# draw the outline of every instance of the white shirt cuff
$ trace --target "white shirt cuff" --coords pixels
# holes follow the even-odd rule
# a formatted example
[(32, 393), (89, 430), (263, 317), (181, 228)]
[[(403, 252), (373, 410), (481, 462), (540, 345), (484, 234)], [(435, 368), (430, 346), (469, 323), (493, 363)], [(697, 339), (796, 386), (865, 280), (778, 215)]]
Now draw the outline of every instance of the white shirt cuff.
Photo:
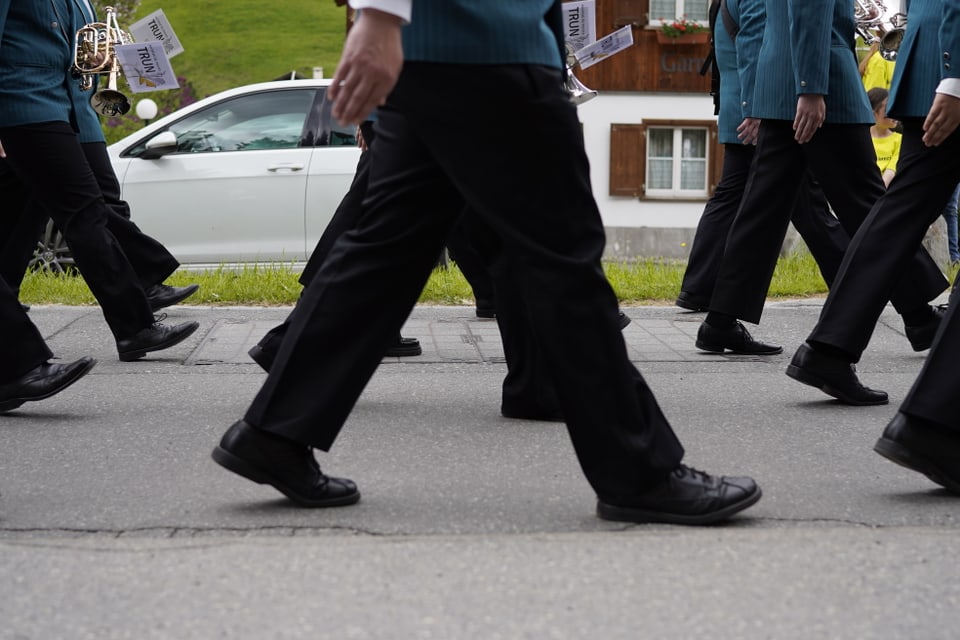
[(360, 10), (367, 8), (379, 10), (399, 17), (406, 23), (410, 22), (412, 7), (412, 0), (349, 0), (349, 4), (353, 9)]
[(960, 99), (960, 78), (943, 78), (936, 89), (936, 93), (946, 94)]

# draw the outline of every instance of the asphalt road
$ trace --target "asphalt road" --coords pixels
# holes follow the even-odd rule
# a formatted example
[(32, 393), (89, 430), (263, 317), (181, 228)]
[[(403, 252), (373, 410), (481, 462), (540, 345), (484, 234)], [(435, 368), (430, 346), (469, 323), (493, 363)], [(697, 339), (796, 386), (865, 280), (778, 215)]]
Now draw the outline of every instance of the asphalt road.
[(762, 501), (726, 525), (704, 528), (608, 523), (594, 517), (595, 498), (581, 476), (562, 424), (508, 420), (499, 416), (499, 386), (505, 371), (496, 323), (476, 319), (468, 307), (417, 307), (403, 332), (423, 341), (424, 356), (383, 361), (333, 450), (318, 457), (325, 471), (357, 480), (364, 498), (357, 506), (325, 510), (298, 510), (271, 489), (241, 480), (214, 464), (208, 456), (225, 429), (241, 415), (266, 376), (244, 353), (287, 309), (176, 307), (168, 320), (197, 319), (202, 327), (188, 342), (139, 362), (120, 363), (98, 308), (36, 307), (30, 314), (63, 360), (94, 354), (100, 362), (88, 377), (57, 396), (0, 418), (0, 639), (225, 638), (957, 638), (960, 632), (960, 499), (871, 452), (874, 442), (906, 393), (924, 360), (910, 349), (898, 318), (888, 309), (858, 370), (864, 383), (890, 392), (891, 406), (848, 408), (783, 375), (790, 356), (817, 319), (818, 301), (770, 303), (755, 336), (784, 344), (785, 354), (764, 359), (703, 354), (692, 345), (701, 315), (663, 307), (627, 308), (633, 322), (624, 332), (627, 345), (687, 448), (687, 463), (711, 472), (754, 475), (765, 491)]

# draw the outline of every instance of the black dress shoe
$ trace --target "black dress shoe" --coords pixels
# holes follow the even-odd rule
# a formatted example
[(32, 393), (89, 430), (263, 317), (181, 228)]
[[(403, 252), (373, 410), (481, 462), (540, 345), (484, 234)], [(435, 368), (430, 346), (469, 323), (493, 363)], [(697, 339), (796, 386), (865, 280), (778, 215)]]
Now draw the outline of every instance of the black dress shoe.
[(397, 341), (386, 350), (385, 357), (400, 357), (417, 356), (422, 354), (422, 349), (418, 340), (414, 338), (406, 338), (399, 336)]
[(213, 460), (228, 470), (257, 483), (270, 485), (301, 506), (310, 507), (326, 507), (350, 505), (359, 501), (360, 495), (354, 482), (343, 478), (329, 477), (322, 473), (310, 447), (255, 428), (244, 421), (238, 421), (227, 430), (218, 446), (212, 452)]
[(736, 354), (759, 355), (774, 355), (782, 352), (782, 346), (760, 342), (754, 339), (743, 325), (738, 320), (734, 326), (728, 329), (717, 328), (703, 322), (699, 328), (695, 345), (700, 350), (715, 353), (723, 353), (726, 349)]
[(675, 305), (684, 309), (696, 312), (706, 311), (708, 310), (709, 300), (699, 298), (693, 294), (681, 290), (675, 302)]
[(846, 404), (859, 406), (888, 404), (888, 396), (886, 392), (870, 389), (861, 384), (857, 376), (855, 367), (852, 363), (817, 351), (807, 343), (803, 343), (794, 355), (786, 371), (788, 376), (810, 386), (815, 387)]
[(199, 325), (196, 321), (187, 322), (172, 326), (167, 326), (158, 321), (129, 338), (118, 340), (117, 345), (120, 361), (132, 361), (144, 356), (149, 352), (161, 350), (171, 347), (181, 342), (195, 332)]
[(36, 367), (17, 379), (4, 384), (0, 384), (0, 412), (10, 411), (20, 406), (25, 402), (41, 400), (53, 396), (71, 385), (89, 372), (97, 362), (88, 356), (67, 364), (44, 363)]
[(21, 302), (21, 307), (22, 309), (25, 313), (30, 311), (31, 308), (30, 305), (22, 304)]
[(144, 289), (147, 299), (152, 311), (156, 311), (163, 308), (177, 304), (195, 293), (199, 288), (199, 284), (193, 284), (182, 287), (175, 287), (163, 284), (156, 284)]
[(898, 413), (890, 422), (874, 446), (875, 451), (886, 458), (902, 466), (925, 475), (934, 482), (955, 493), (960, 494), (960, 433), (932, 422)]
[(631, 318), (622, 311), (618, 311), (619, 328), (622, 330), (626, 328), (631, 322)]
[(931, 308), (933, 316), (928, 322), (920, 325), (905, 325), (905, 333), (914, 351), (918, 352), (926, 350), (931, 347), (942, 320), (946, 313), (945, 305), (938, 305)]
[(724, 520), (756, 503), (762, 496), (761, 490), (753, 479), (746, 477), (713, 476), (680, 464), (664, 482), (641, 494), (626, 500), (610, 502), (602, 498), (598, 500), (597, 515), (606, 520), (642, 523), (664, 523), (688, 525), (706, 525)]
[(260, 345), (259, 343), (249, 349), (248, 354), (254, 362), (258, 364), (264, 371), (269, 373), (274, 363), (276, 354)]

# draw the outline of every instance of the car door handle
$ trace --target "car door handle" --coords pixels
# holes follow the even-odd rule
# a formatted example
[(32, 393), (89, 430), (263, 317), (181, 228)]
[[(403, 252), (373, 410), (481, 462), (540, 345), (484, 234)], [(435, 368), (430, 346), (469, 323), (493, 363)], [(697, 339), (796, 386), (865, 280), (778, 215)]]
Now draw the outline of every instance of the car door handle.
[(299, 163), (280, 163), (278, 164), (267, 166), (267, 170), (271, 172), (285, 171), (289, 171), (293, 172), (300, 171), (304, 169), (304, 165)]

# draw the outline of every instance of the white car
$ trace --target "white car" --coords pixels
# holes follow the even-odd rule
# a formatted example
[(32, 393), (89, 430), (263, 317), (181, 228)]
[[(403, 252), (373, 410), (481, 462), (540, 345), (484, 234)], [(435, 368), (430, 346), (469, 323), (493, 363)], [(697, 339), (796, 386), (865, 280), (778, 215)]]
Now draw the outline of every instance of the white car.
[(325, 98), (330, 79), (276, 81), (239, 87), (208, 97), (163, 117), (108, 147), (124, 198), (130, 204), (133, 221), (146, 233), (161, 242), (181, 263), (194, 267), (250, 262), (305, 262), (352, 182), (359, 156), (355, 127), (339, 125), (330, 117), (330, 104)]

